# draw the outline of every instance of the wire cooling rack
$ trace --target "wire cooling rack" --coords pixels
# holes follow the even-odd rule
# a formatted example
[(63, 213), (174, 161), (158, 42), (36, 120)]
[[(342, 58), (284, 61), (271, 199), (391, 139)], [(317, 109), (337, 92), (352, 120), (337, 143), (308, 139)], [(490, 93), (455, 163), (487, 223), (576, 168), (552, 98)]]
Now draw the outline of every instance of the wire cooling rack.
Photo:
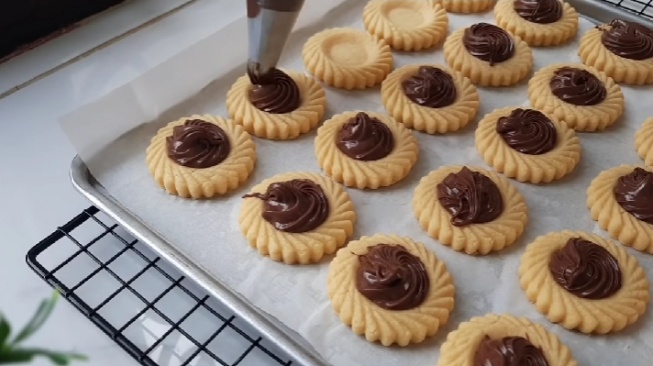
[(642, 0), (599, 0), (604, 2), (609, 3), (618, 7), (648, 18), (653, 19), (653, 0), (646, 1)]
[(68, 301), (141, 364), (149, 366), (208, 365), (252, 366), (257, 365), (293, 365), (292, 361), (247, 324), (236, 317), (217, 301), (120, 227), (109, 217), (94, 207), (90, 207), (36, 245), (27, 253), (27, 263), (39, 276), (63, 295)]

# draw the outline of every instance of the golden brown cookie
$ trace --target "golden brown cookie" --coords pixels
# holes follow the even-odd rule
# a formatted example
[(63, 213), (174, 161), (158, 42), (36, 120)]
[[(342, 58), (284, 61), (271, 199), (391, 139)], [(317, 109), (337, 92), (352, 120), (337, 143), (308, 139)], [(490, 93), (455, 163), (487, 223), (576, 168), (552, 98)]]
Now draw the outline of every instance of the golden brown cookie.
[(350, 187), (375, 189), (395, 184), (407, 176), (418, 159), (419, 151), (418, 141), (413, 135), (411, 131), (387, 115), (366, 111), (351, 111), (335, 115), (318, 129), (315, 141), (315, 151), (319, 165), (326, 174), (338, 182)]
[(580, 140), (576, 135), (575, 131), (555, 117), (544, 112), (533, 109), (514, 107), (506, 107), (494, 111), (486, 115), (479, 123), (475, 133), (475, 144), (479, 153), (487, 163), (506, 176), (522, 182), (539, 183), (547, 183), (561, 178), (574, 170), (580, 160), (581, 152)]
[(604, 72), (618, 83), (640, 85), (653, 84), (653, 30), (641, 24), (631, 22), (620, 19), (616, 19), (608, 23), (591, 29), (585, 33), (581, 39), (578, 53), (583, 63)]
[(443, 166), (423, 177), (415, 189), (412, 203), (415, 214), (422, 229), (443, 244), (451, 246), (455, 250), (464, 252), (471, 255), (484, 255), (511, 245), (521, 236), (528, 221), (528, 209), (523, 197), (519, 192), (506, 178), (495, 173), (478, 167), (454, 166)]
[(246, 181), (254, 168), (257, 158), (255, 145), (248, 133), (241, 126), (217, 116), (207, 115), (192, 115), (169, 123), (160, 129), (152, 139), (146, 150), (146, 161), (148, 169), (157, 184), (171, 194), (185, 198), (202, 199), (224, 194), (236, 188)]
[(596, 333), (603, 334), (618, 331), (633, 323), (645, 313), (649, 299), (649, 284), (645, 273), (635, 257), (631, 255), (622, 247), (591, 233), (565, 230), (561, 232), (553, 232), (536, 238), (534, 242), (528, 245), (522, 257), (519, 269), (520, 283), (530, 301), (534, 303), (538, 311), (545, 315), (552, 322), (561, 324), (564, 328), (578, 330), (584, 333)]
[(394, 49), (405, 51), (416, 51), (430, 48), (438, 44), (446, 38), (449, 23), (446, 11), (434, 0), (413, 1), (409, 0), (370, 0), (364, 8), (363, 17), (363, 23), (367, 31), (373, 35), (383, 40)]
[(347, 247), (339, 250), (330, 265), (327, 280), (328, 295), (334, 310), (344, 324), (351, 327), (353, 332), (358, 335), (364, 335), (369, 342), (378, 342), (385, 346), (395, 344), (402, 346), (421, 342), (428, 337), (433, 336), (447, 322), (454, 307), (454, 284), (445, 264), (423, 245), (407, 237), (377, 234), (372, 236), (366, 236), (348, 243)]
[(475, 118), (479, 108), (479, 98), (476, 88), (471, 81), (460, 73), (443, 66), (435, 64), (411, 64), (395, 69), (383, 82), (381, 88), (381, 94), (383, 105), (390, 115), (407, 127), (420, 131), (432, 134), (458, 131)]
[(645, 165), (649, 166), (653, 166), (653, 116), (645, 121), (641, 127), (637, 131), (635, 139), (635, 145), (639, 156), (644, 159)]
[(446, 40), (443, 47), (445, 60), (452, 69), (460, 72), (471, 80), (474, 84), (482, 86), (509, 86), (514, 85), (523, 80), (529, 75), (532, 69), (533, 59), (532, 51), (526, 42), (496, 26), (486, 23), (477, 23), (466, 28), (460, 29), (452, 33)]
[(498, 0), (494, 10), (495, 17), (498, 25), (509, 32), (518, 36), (531, 46), (556, 46), (570, 41), (576, 34), (578, 30), (579, 16), (575, 9), (565, 1), (557, 0)]
[(382, 40), (376, 38), (365, 31), (344, 27), (327, 29), (315, 34), (308, 39), (303, 48), (302, 55), (306, 69), (318, 79), (332, 86), (349, 90), (370, 88), (381, 83), (392, 69), (393, 65), (393, 59), (390, 47)]
[(456, 13), (477, 13), (486, 11), (492, 8), (495, 4), (495, 0), (438, 0), (445, 8), (447, 12)]
[(536, 109), (543, 111), (556, 117), (575, 130), (591, 132), (603, 130), (615, 123), (623, 113), (625, 108), (624, 97), (620, 86), (604, 73), (599, 71), (592, 67), (576, 63), (560, 63), (547, 66), (537, 71), (529, 81), (528, 92), (531, 105)]
[(260, 138), (279, 140), (286, 140), (293, 139), (316, 128), (325, 113), (327, 103), (324, 90), (317, 81), (298, 72), (279, 70), (274, 70), (271, 80), (267, 80), (253, 85), (248, 75), (240, 76), (227, 93), (226, 105), (229, 114), (236, 123), (243, 125), (248, 132)]
[[(448, 334), (447, 339), (440, 349), (440, 357), (437, 366), (495, 365), (491, 360), (501, 362), (496, 364), (507, 365), (539, 365), (562, 366), (578, 366), (569, 348), (565, 345), (552, 333), (546, 330), (543, 326), (524, 317), (518, 317), (507, 314), (488, 314), (482, 317), (478, 316), (460, 324), (456, 330)], [(496, 355), (504, 355), (503, 359), (496, 360)]]
[(587, 191), (587, 205), (590, 210), (592, 219), (596, 220), (601, 228), (607, 231), (612, 237), (637, 250), (653, 254), (653, 168), (633, 165), (622, 165), (601, 172), (591, 183)]
[(340, 247), (344, 245), (352, 234), (357, 217), (348, 194), (339, 184), (318, 174), (307, 172), (293, 172), (276, 175), (264, 180), (252, 188), (249, 194), (244, 195), (239, 218), (239, 224), (250, 245), (258, 250), (260, 254), (267, 256), (276, 261), (282, 261), (287, 264), (306, 264), (318, 262), (325, 255), (333, 253)]

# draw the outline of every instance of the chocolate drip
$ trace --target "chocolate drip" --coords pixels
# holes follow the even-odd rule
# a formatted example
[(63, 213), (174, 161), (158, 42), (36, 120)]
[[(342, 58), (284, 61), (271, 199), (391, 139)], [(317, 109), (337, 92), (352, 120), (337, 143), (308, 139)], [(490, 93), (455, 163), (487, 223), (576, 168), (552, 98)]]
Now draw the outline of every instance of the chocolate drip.
[(224, 130), (218, 126), (212, 123), (198, 119), (184, 121), (186, 123), (174, 127), (172, 135), (166, 138), (167, 156), (178, 164), (190, 168), (208, 168), (219, 164), (226, 159), (230, 152), (230, 142), (228, 137)]
[(289, 113), (299, 108), (301, 104), (301, 100), (299, 88), (295, 81), (288, 75), (279, 69), (274, 69), (269, 73), (258, 79), (253, 76), (249, 76), (254, 80), (253, 86), (249, 93), (250, 102), (258, 109), (268, 113), (277, 114)]
[(526, 338), (517, 336), (509, 337), (505, 337), (501, 339), (492, 339), (486, 335), (479, 345), (475, 353), (474, 360), (474, 366), (548, 366), (549, 364), (541, 348), (535, 346)]
[(642, 221), (653, 225), (653, 173), (638, 167), (630, 173), (619, 178), (615, 185), (614, 190), (615, 198), (621, 207), (636, 218)]
[(382, 159), (391, 153), (394, 148), (394, 138), (392, 132), (388, 126), (377, 119), (371, 117), (365, 113), (360, 112), (343, 126), (339, 133), (336, 143), (339, 149), (345, 154), (351, 158), (363, 161), (370, 161)]
[(483, 223), (492, 221), (501, 215), (504, 209), (502, 196), (498, 187), (491, 179), (480, 173), (471, 171), (467, 167), (463, 167), (458, 173), (450, 173), (441, 183), (437, 185), (437, 192), (439, 203), (452, 215), (451, 222), (454, 226), (464, 226), (475, 223)]
[(499, 118), (496, 127), (496, 131), (511, 148), (522, 153), (532, 155), (538, 155), (546, 153), (552, 150), (557, 145), (557, 133), (554, 123), (542, 113), (536, 110), (516, 108), (509, 116)]
[(359, 266), (357, 270), (356, 285), (358, 291), (368, 299), (380, 307), (391, 310), (406, 310), (420, 306), (428, 295), (430, 284), (428, 274), (420, 258), (411, 254), (401, 245), (378, 244), (369, 248), (369, 252), (359, 257)]
[(405, 94), (410, 100), (419, 105), (434, 108), (440, 108), (448, 106), (455, 102), (457, 95), (456, 85), (451, 75), (441, 69), (429, 66), (421, 66), (417, 74), (403, 81), (402, 86)]
[(514, 3), (515, 12), (521, 17), (531, 22), (541, 24), (548, 24), (556, 22), (562, 17), (563, 11), (562, 3), (558, 0), (516, 0)]
[(492, 66), (497, 63), (500, 63), (509, 59), (513, 56), (515, 51), (514, 42), (511, 36), (504, 30), (497, 26), (486, 23), (477, 23), (465, 29), (463, 39), (463, 45), (471, 55), (481, 60), (488, 62)]
[(604, 248), (587, 240), (580, 238), (570, 238), (564, 247), (552, 254), (549, 264), (549, 269), (555, 281), (567, 291), (579, 297), (589, 299), (603, 299), (611, 296), (621, 288), (622, 282), (622, 275), (616, 258)]
[(619, 19), (615, 19), (606, 26), (602, 27), (603, 33), (601, 39), (603, 45), (614, 54), (621, 57), (634, 60), (644, 60), (653, 57), (653, 30), (644, 26), (644, 25)]
[(550, 83), (551, 90), (554, 95), (563, 101), (571, 104), (583, 106), (596, 105), (605, 100), (607, 93), (605, 86), (596, 76), (589, 71), (570, 67), (563, 67), (555, 71)]
[(261, 216), (278, 230), (293, 233), (301, 233), (310, 231), (318, 227), (325, 222), (329, 215), (329, 204), (328, 199), (320, 186), (311, 180), (305, 179), (296, 179), (288, 181), (272, 183), (264, 194), (254, 193), (243, 196), (243, 198), (254, 197), (264, 201), (264, 210)]

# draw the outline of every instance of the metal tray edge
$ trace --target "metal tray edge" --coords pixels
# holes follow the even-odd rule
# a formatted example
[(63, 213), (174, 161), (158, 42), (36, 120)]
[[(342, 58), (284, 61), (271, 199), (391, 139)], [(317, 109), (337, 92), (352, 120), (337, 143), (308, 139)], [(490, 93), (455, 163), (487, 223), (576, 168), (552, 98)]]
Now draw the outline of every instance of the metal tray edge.
[(84, 196), (95, 206), (113, 219), (121, 226), (181, 271), (184, 275), (193, 280), (210, 294), (219, 300), (238, 317), (248, 322), (263, 336), (301, 365), (316, 366), (324, 366), (328, 365), (317, 352), (301, 342), (305, 342), (302, 338), (239, 295), (211, 276), (163, 239), (159, 235), (137, 219), (132, 213), (124, 209), (107, 194), (100, 189), (101, 185), (95, 181), (86, 165), (79, 156), (75, 156), (71, 164), (69, 175), (74, 188)]

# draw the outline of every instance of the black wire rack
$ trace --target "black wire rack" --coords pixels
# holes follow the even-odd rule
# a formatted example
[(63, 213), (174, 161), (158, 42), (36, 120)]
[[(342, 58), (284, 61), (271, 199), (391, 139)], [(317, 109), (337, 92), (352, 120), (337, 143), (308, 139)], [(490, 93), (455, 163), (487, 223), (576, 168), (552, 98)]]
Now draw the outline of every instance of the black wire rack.
[(653, 0), (646, 1), (642, 0), (600, 0), (600, 1), (611, 4), (623, 9), (634, 13), (638, 15), (653, 19)]
[(216, 300), (128, 233), (102, 212), (92, 206), (42, 240), (28, 252), (26, 259), (28, 264), (36, 273), (142, 365), (225, 365), (236, 366), (271, 365), (293, 365), (292, 361), (247, 324), (236, 317)]

